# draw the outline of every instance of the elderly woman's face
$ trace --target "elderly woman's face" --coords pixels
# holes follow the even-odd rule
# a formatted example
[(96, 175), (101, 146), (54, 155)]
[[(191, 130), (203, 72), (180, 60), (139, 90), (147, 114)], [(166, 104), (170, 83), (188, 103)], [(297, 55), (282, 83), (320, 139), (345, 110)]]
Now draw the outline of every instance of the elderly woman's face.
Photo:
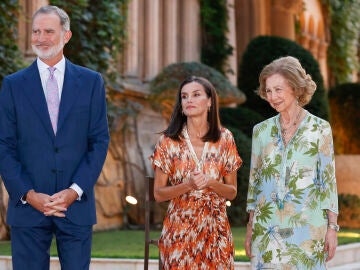
[(266, 79), (265, 83), (266, 87), (265, 89), (266, 95), (266, 99), (273, 108), (278, 112), (282, 112), (288, 109), (296, 103), (296, 97), (294, 91), (290, 86), (287, 81), (282, 75), (278, 74), (273, 74)]

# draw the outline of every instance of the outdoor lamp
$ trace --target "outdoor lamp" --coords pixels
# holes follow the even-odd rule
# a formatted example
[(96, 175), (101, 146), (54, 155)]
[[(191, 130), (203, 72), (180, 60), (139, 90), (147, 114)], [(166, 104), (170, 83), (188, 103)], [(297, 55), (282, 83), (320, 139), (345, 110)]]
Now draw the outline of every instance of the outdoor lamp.
[(132, 205), (136, 205), (137, 203), (137, 199), (134, 197), (130, 195), (127, 195), (125, 198), (126, 202), (127, 202)]
[(125, 229), (129, 227), (128, 214), (128, 213), (130, 209), (131, 205), (135, 205), (139, 202), (137, 200), (134, 196), (128, 195), (125, 198), (126, 204), (125, 202), (125, 206), (123, 210), (123, 221), (122, 228)]

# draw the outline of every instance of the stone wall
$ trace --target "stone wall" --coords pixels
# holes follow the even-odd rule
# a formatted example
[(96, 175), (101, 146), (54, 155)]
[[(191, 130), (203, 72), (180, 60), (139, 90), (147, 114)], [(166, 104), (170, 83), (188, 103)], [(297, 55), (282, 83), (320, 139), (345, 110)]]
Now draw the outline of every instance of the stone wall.
[[(336, 158), (336, 171), (338, 194), (341, 195), (356, 195), (360, 198), (360, 155), (337, 155)], [(360, 208), (356, 199), (350, 196), (339, 196), (339, 213), (338, 222), (341, 228), (345, 228), (356, 229), (360, 229)]]
[(337, 155), (335, 160), (338, 194), (352, 194), (356, 195), (360, 197), (360, 155)]
[[(165, 127), (165, 120), (161, 115), (151, 110), (148, 104), (144, 106), (137, 116), (135, 121), (130, 115), (126, 121), (123, 118), (118, 124), (115, 132), (111, 136), (111, 141), (107, 158), (102, 172), (95, 188), (97, 215), (98, 222), (93, 229), (98, 230), (102, 230), (118, 228), (122, 228), (125, 214), (129, 223), (141, 224), (144, 220), (145, 186), (146, 176), (154, 174), (148, 158), (151, 154), (160, 135), (159, 134)], [(128, 195), (134, 196), (138, 202), (136, 205), (129, 205), (124, 198)]]

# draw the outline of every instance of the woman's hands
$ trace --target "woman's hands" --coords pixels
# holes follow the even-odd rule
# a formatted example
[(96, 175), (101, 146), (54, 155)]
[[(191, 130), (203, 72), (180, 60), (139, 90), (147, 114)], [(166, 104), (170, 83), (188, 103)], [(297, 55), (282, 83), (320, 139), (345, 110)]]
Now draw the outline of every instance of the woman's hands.
[(194, 189), (199, 190), (206, 188), (208, 185), (208, 180), (205, 174), (202, 173), (204, 172), (197, 170), (196, 170), (192, 172), (191, 171), (190, 178), (189, 182)]
[(336, 249), (338, 243), (337, 236), (337, 232), (334, 230), (330, 228), (328, 228), (325, 237), (325, 242), (324, 251), (327, 252), (328, 256), (327, 255), (326, 261), (328, 261), (332, 259), (334, 257)]
[[(336, 231), (328, 226), (327, 231), (325, 236), (325, 240), (324, 251), (325, 252), (328, 254), (326, 261), (328, 261), (330, 260), (334, 257), (336, 249), (338, 242), (337, 235), (337, 231)], [(337, 214), (329, 210), (327, 210), (328, 224), (337, 224)]]
[(236, 176), (237, 172), (235, 171), (225, 176), (224, 177), (224, 182), (212, 179), (201, 171), (196, 170), (190, 173), (185, 181), (182, 183), (174, 186), (168, 185), (168, 175), (163, 172), (158, 166), (155, 170), (154, 195), (157, 202), (166, 201), (179, 196), (192, 190), (201, 190), (206, 188), (210, 188), (219, 195), (229, 200), (231, 200), (235, 198), (237, 194), (237, 180)]
[(244, 246), (245, 248), (246, 256), (250, 258), (252, 257), (251, 250), (251, 246), (252, 230), (252, 224), (248, 223), (246, 227), (246, 233)]
[(246, 256), (250, 258), (252, 257), (251, 250), (252, 231), (252, 228), (254, 220), (254, 212), (252, 209), (250, 212), (249, 210), (249, 215), (248, 222), (246, 228), (246, 233), (244, 246), (245, 248)]

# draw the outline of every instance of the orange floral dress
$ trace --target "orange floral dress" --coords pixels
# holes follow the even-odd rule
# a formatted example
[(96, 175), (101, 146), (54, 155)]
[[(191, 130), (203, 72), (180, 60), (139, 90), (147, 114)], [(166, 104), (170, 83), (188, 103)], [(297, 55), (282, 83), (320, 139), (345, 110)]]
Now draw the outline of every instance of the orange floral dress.
[[(234, 269), (234, 246), (231, 231), (226, 212), (226, 199), (220, 196), (213, 190), (207, 188), (202, 190), (193, 190), (171, 200), (163, 224), (163, 229), (159, 241), (159, 246), (163, 269), (206, 269), (229, 270)], [(151, 157), (153, 168), (158, 167), (169, 176), (169, 183), (174, 186), (189, 180), (190, 172), (200, 165), (207, 178), (223, 181), (223, 177), (236, 170), (241, 166), (242, 160), (238, 154), (232, 134), (229, 130), (222, 128), (220, 140), (216, 143), (206, 142), (204, 148), (201, 160), (194, 160), (193, 150), (189, 140), (175, 141), (163, 135), (161, 136)], [(185, 126), (182, 133), (185, 139), (187, 134)]]

